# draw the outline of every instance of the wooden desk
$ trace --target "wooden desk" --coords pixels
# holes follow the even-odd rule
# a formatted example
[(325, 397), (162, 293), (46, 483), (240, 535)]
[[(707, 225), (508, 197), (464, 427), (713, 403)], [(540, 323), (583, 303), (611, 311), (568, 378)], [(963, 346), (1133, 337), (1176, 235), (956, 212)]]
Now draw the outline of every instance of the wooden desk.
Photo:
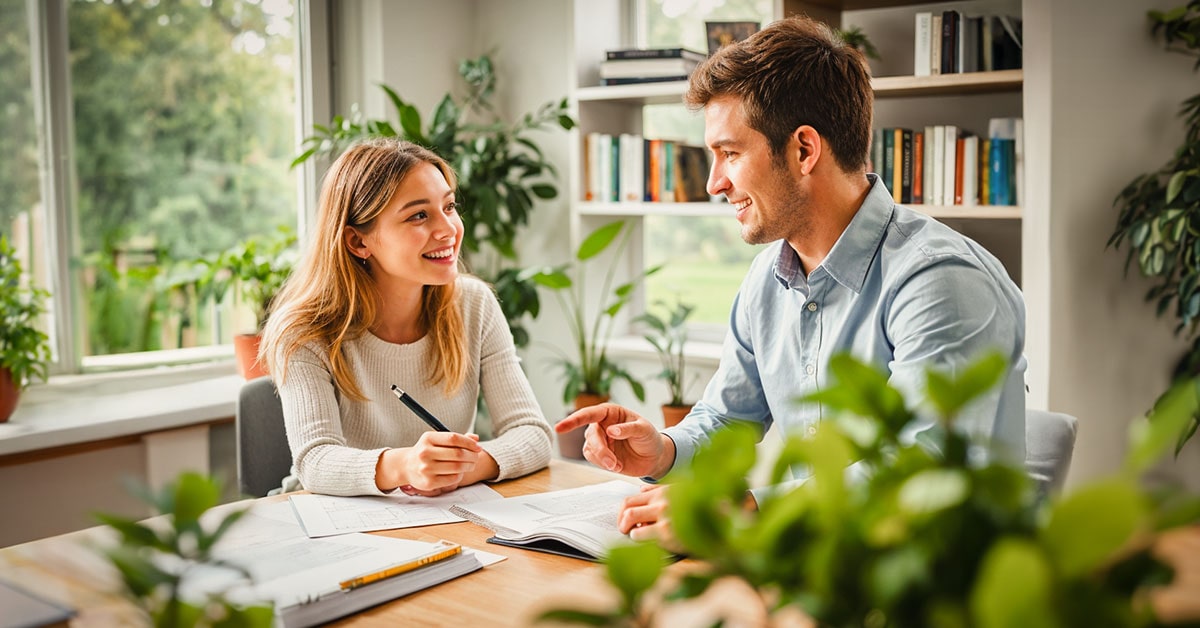
[[(607, 586), (600, 564), (486, 543), (491, 531), (467, 522), (375, 533), (402, 538), (438, 537), (506, 556), (507, 560), (468, 575), (337, 621), (337, 626), (528, 626), (538, 611), (560, 605), (569, 598), (573, 607), (612, 608), (617, 598)], [(137, 613), (117, 591), (115, 574), (98, 553), (85, 547), (104, 537), (105, 529), (94, 528), (0, 549), (0, 580), (8, 581), (52, 601), (74, 608), (78, 613), (71, 626), (137, 625)], [(1161, 535), (1156, 546), (1157, 554), (1175, 564), (1178, 578), (1173, 586), (1151, 593), (1150, 600), (1162, 619), (1182, 620), (1200, 617), (1200, 529), (1192, 526)], [(549, 468), (523, 478), (491, 485), (505, 497), (570, 488), (619, 478), (637, 482), (587, 465), (553, 461)], [(660, 616), (664, 625), (711, 625), (712, 613), (724, 614), (719, 604), (682, 615), (690, 619), (677, 621)], [(696, 564), (685, 560), (679, 567)]]
[[(587, 583), (603, 589), (603, 568), (597, 563), (485, 543), (492, 532), (475, 524), (463, 523), (393, 530), (374, 533), (403, 538), (437, 537), (504, 556), (508, 559), (476, 572), (343, 619), (336, 626), (459, 626), (468, 625), (526, 626), (546, 593)], [(106, 529), (94, 528), (0, 549), (0, 579), (37, 593), (42, 597), (70, 607), (79, 612), (71, 626), (137, 625), (137, 613), (117, 591), (115, 573), (96, 552), (86, 547), (105, 537)], [(490, 485), (506, 497), (570, 488), (619, 478), (637, 482), (587, 465), (554, 460), (549, 468), (526, 477)]]

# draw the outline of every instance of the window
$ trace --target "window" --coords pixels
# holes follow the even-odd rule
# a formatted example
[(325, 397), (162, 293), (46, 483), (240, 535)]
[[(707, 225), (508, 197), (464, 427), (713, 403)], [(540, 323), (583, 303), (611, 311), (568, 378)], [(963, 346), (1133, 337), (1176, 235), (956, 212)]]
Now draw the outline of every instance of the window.
[[(673, 302), (677, 298), (696, 307), (691, 318), (693, 337), (718, 341), (727, 326), (730, 306), (751, 260), (762, 248), (748, 245), (740, 239), (740, 227), (730, 210), (726, 215), (686, 216), (649, 213), (644, 220), (644, 258), (647, 264), (667, 263), (664, 269), (646, 281), (646, 303), (652, 306), (659, 301)], [(773, 0), (639, 0), (638, 42), (643, 47), (684, 47), (707, 53), (706, 20), (755, 21), (765, 24), (773, 18)], [(650, 105), (643, 108), (643, 133), (645, 137), (671, 139), (699, 146), (704, 146), (703, 115), (689, 111), (682, 105)]]
[(249, 322), (228, 298), (220, 307), (170, 285), (184, 262), (219, 252), (254, 234), (266, 234), (282, 226), (295, 228), (303, 205), (297, 198), (299, 170), (290, 171), (300, 114), (296, 84), (300, 80), (298, 14), (306, 0), (58, 0), (47, 2), (0, 0), (0, 115), (6, 155), (0, 169), (0, 230), (20, 242), (36, 280), (51, 291), (52, 332), (60, 373), (143, 364), (171, 355), (187, 361), (213, 355), (199, 348), (225, 344)]

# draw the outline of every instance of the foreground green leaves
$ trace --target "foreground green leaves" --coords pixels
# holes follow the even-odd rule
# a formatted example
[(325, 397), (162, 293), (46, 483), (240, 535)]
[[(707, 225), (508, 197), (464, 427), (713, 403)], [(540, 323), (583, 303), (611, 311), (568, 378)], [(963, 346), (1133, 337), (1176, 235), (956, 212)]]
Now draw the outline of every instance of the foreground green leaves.
[[(654, 615), (653, 605), (682, 602), (702, 594), (716, 579), (731, 576), (744, 580), (773, 602), (770, 611), (798, 608), (824, 626), (955, 627), (1013, 628), (1159, 625), (1136, 596), (1170, 580), (1170, 571), (1151, 556), (1147, 545), (1157, 531), (1200, 521), (1200, 499), (1180, 492), (1147, 493), (1137, 482), (1137, 474), (1171, 448), (1173, 428), (1196, 411), (1196, 394), (1180, 393), (1158, 410), (1169, 415), (1135, 429), (1129, 462), (1122, 472), (1049, 503), (1039, 503), (1034, 484), (1022, 469), (995, 462), (981, 466), (968, 464), (964, 451), (972, 444), (954, 428), (954, 417), (999, 381), (1007, 369), (1004, 359), (989, 354), (954, 376), (930, 372), (925, 400), (943, 426), (924, 447), (901, 441), (901, 430), (918, 417), (884, 374), (845, 355), (830, 361), (835, 382), (805, 402), (822, 402), (826, 417), (812, 438), (789, 438), (772, 468), (776, 482), (790, 469), (808, 480), (763, 496), (756, 513), (741, 508), (760, 433), (748, 424), (738, 423), (714, 435), (689, 466), (669, 474), (670, 516), (677, 540), (708, 568), (679, 580), (665, 601), (647, 595), (657, 581), (658, 568), (610, 570), (609, 577), (622, 593), (626, 607), (605, 616), (609, 625)], [(862, 473), (846, 471), (853, 462), (871, 467)]]
[(243, 606), (231, 604), (218, 594), (201, 601), (183, 599), (179, 593), (190, 568), (206, 564), (221, 564), (229, 568), (235, 567), (217, 561), (211, 553), (216, 543), (243, 515), (245, 510), (231, 511), (208, 529), (200, 522), (203, 514), (219, 503), (220, 487), (213, 479), (194, 473), (184, 473), (173, 483), (156, 493), (141, 487), (132, 487), (133, 491), (166, 519), (151, 523), (105, 514), (95, 514), (97, 520), (113, 529), (119, 536), (120, 543), (103, 551), (119, 573), (127, 593), (146, 613), (156, 627), (210, 626), (220, 628), (245, 627), (272, 627), (273, 609), (270, 605)]

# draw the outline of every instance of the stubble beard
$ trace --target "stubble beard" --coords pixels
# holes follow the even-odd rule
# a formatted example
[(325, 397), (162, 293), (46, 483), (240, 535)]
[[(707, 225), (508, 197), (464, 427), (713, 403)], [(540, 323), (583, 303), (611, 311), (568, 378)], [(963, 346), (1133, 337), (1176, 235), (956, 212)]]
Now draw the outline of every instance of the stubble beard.
[(766, 244), (782, 239), (792, 239), (808, 231), (810, 222), (807, 213), (808, 196), (792, 178), (784, 165), (779, 162), (773, 162), (772, 193), (767, 195), (772, 198), (771, 206), (759, 205), (757, 199), (751, 207), (751, 220), (742, 224), (741, 237), (747, 243), (753, 245)]

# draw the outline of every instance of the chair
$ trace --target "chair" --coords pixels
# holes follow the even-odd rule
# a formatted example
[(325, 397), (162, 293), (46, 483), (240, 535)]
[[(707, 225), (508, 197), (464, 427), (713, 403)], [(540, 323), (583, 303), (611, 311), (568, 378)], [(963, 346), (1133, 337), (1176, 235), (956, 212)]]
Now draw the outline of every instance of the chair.
[(1061, 488), (1071, 462), (1077, 430), (1077, 419), (1071, 415), (1032, 409), (1026, 409), (1026, 455), (1025, 466), (1028, 473), (1039, 485), (1039, 496), (1043, 498), (1049, 494), (1058, 492)]
[(281, 486), (282, 479), (290, 473), (292, 458), (287, 439), (281, 403), (271, 377), (261, 377), (245, 383), (240, 390), (236, 410), (237, 465), (240, 491), (245, 495), (256, 497), (266, 496), (268, 492)]

